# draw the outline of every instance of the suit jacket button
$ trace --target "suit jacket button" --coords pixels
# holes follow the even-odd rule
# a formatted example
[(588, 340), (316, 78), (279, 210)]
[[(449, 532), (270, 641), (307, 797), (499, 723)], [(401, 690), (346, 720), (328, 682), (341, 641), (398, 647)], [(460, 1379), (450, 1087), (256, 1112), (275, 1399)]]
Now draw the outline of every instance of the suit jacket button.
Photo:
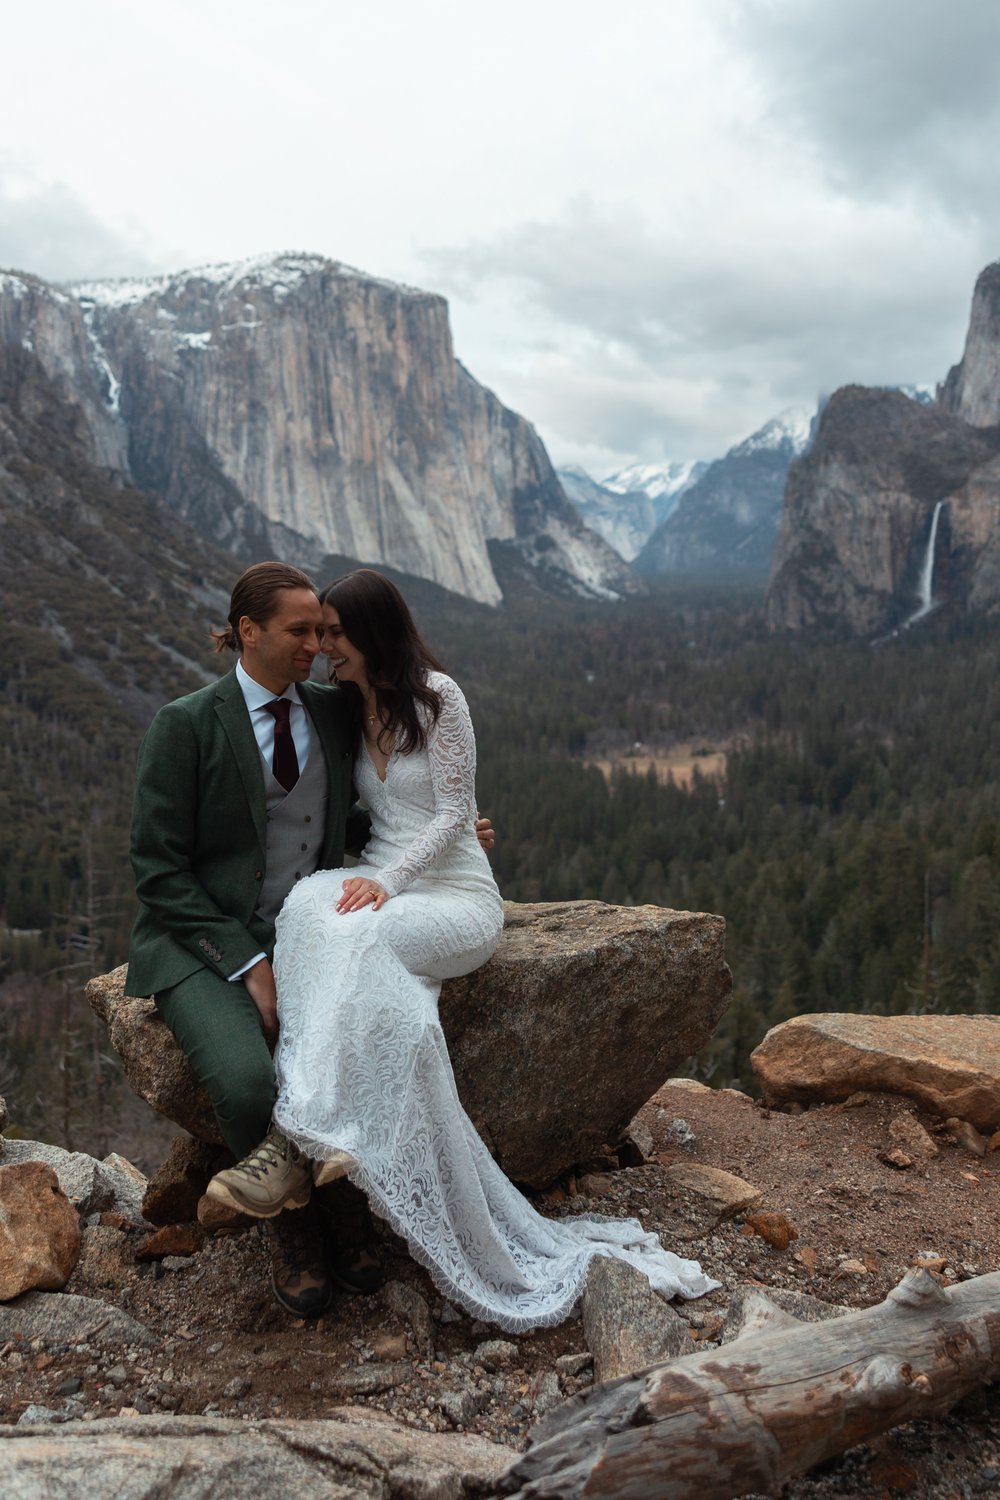
[(311, 815), (305, 815), (304, 820), (307, 824), (311, 822)]
[(263, 880), (263, 873), (260, 869), (255, 872), (255, 880)]
[(296, 881), (302, 879), (301, 872), (296, 871), (294, 877)]
[(208, 946), (207, 941), (203, 938), (199, 940), (199, 946), (204, 950), (206, 950)]

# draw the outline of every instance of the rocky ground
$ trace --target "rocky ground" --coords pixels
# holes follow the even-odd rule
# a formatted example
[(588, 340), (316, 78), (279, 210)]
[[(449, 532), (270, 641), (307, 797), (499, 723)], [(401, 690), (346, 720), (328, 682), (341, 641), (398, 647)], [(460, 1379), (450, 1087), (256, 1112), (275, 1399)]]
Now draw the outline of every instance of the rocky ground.
[[(241, 1418), (324, 1418), (350, 1406), (388, 1414), (424, 1431), (473, 1433), (519, 1450), (537, 1416), (594, 1379), (582, 1319), (526, 1336), (505, 1337), (449, 1307), (397, 1240), (388, 1242), (389, 1284), (376, 1298), (343, 1297), (314, 1325), (289, 1318), (270, 1297), (264, 1246), (255, 1231), (206, 1237), (195, 1225), (168, 1230), (155, 1259), (137, 1260), (146, 1233), (107, 1211), (84, 1228), (82, 1255), (66, 1290), (117, 1307), (150, 1332), (152, 1340), (108, 1326), (83, 1334), (53, 1329), (32, 1339), (0, 1332), (0, 1424), (134, 1414), (226, 1415)], [(1000, 1269), (1000, 1157), (971, 1135), (963, 1142), (903, 1099), (876, 1095), (793, 1113), (769, 1111), (743, 1094), (676, 1082), (662, 1088), (639, 1115), (634, 1134), (648, 1159), (621, 1170), (600, 1159), (535, 1201), (552, 1217), (594, 1212), (636, 1216), (680, 1253), (698, 1258), (724, 1288), (680, 1308), (692, 1352), (719, 1338), (732, 1291), (743, 1285), (790, 1289), (851, 1308), (878, 1302), (918, 1259), (931, 1264), (947, 1283)], [(790, 1500), (905, 1494), (942, 1500), (1000, 1491), (1000, 1394), (993, 1388), (978, 1393), (942, 1421), (913, 1423), (850, 1453), (787, 1489)], [(723, 1189), (687, 1167), (723, 1169), (759, 1189), (760, 1197), (729, 1218)]]

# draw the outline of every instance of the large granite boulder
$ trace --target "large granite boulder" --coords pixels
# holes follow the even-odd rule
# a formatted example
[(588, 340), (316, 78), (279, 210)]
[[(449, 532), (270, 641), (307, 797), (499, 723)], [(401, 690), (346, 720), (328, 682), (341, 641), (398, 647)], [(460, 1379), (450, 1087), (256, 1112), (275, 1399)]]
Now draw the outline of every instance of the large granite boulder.
[(832, 1013), (800, 1015), (770, 1030), (751, 1056), (751, 1065), (762, 1086), (766, 1102), (775, 1104), (837, 1101), (863, 1090), (904, 1095), (935, 1114), (969, 1121), (987, 1134), (1000, 1126), (1000, 1017), (989, 1015), (958, 1015), (882, 1016)]
[(142, 1222), (142, 1202), (147, 1183), (144, 1175), (131, 1163), (114, 1153), (101, 1161), (81, 1152), (71, 1152), (51, 1144), (29, 1140), (13, 1139), (0, 1142), (0, 1162), (4, 1166), (30, 1162), (43, 1163), (55, 1172), (60, 1188), (82, 1216), (113, 1209), (137, 1224)]
[(60, 1187), (55, 1172), (43, 1163), (30, 1161), (0, 1167), (0, 1301), (7, 1301), (35, 1288), (53, 1291), (64, 1287), (80, 1257), (81, 1235), (79, 1216)]
[[(725, 923), (720, 916), (679, 912), (650, 906), (625, 908), (594, 901), (556, 904), (507, 904), (505, 933), (495, 956), (473, 975), (444, 983), (440, 1012), (463, 1104), (505, 1171), (515, 1180), (537, 1187), (621, 1137), (637, 1109), (709, 1039), (728, 1002), (732, 979), (724, 960)], [(124, 997), (124, 967), (91, 981), (87, 993), (94, 1010), (105, 1021), (132, 1088), (151, 1105), (204, 1142), (221, 1141), (209, 1104), (151, 1001)]]

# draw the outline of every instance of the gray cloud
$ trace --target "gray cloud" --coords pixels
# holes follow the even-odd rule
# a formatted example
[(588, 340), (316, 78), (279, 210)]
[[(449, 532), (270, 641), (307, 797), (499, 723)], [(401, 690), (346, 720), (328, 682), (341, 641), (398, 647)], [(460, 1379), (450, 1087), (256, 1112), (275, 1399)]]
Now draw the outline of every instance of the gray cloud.
[(686, 238), (619, 212), (580, 201), (549, 221), (520, 225), (487, 242), (428, 252), (427, 267), (433, 282), (461, 299), (490, 297), (498, 286), (521, 299), (525, 341), (533, 349), (502, 389), (568, 447), (587, 441), (601, 447), (652, 456), (711, 456), (787, 405), (810, 406), (819, 391), (850, 383), (885, 384), (940, 379), (958, 355), (979, 255), (943, 219), (923, 241), (914, 218), (876, 213), (836, 224), (837, 235), (821, 218), (785, 227), (781, 221), (742, 224), (736, 211), (722, 234)]
[(133, 234), (117, 232), (92, 212), (78, 195), (63, 183), (46, 183), (26, 173), (24, 169), (0, 158), (0, 267), (28, 271), (49, 280), (62, 281), (80, 278), (143, 275), (155, 268)]
[(1000, 7), (988, 0), (853, 0), (806, 6), (797, 0), (747, 0), (731, 13), (734, 38), (758, 69), (768, 92), (770, 122), (787, 138), (795, 128), (803, 128), (819, 151), (824, 169), (836, 184), (871, 195), (917, 192), (957, 212), (998, 223), (997, 185), (1000, 178)]

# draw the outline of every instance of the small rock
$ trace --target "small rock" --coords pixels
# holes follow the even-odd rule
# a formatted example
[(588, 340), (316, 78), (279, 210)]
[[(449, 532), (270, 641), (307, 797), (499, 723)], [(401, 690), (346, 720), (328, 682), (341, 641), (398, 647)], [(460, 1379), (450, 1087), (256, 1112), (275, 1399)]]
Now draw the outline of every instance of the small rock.
[(462, 1314), (455, 1309), (448, 1301), (444, 1301), (437, 1319), (440, 1324), (451, 1324), (461, 1320)]
[(654, 1141), (651, 1131), (636, 1117), (631, 1122), (627, 1134), (645, 1160), (652, 1156), (654, 1148)]
[(613, 1181), (610, 1175), (599, 1173), (587, 1173), (580, 1177), (577, 1184), (580, 1193), (588, 1197), (597, 1197), (604, 1196), (613, 1190)]
[(541, 1416), (562, 1402), (563, 1397), (557, 1373), (553, 1370), (539, 1371), (531, 1383), (530, 1392), (532, 1408), (536, 1416)]
[(783, 1252), (787, 1250), (790, 1243), (799, 1237), (797, 1228), (785, 1215), (776, 1212), (758, 1211), (745, 1218), (745, 1225), (754, 1234), (758, 1235), (776, 1250)]
[(17, 1426), (30, 1426), (54, 1422), (60, 1422), (65, 1420), (64, 1415), (44, 1405), (32, 1403), (25, 1408), (17, 1422)]
[(227, 1400), (239, 1400), (249, 1394), (252, 1388), (252, 1381), (246, 1376), (236, 1376), (227, 1383), (222, 1392), (223, 1398)]
[(483, 1403), (471, 1390), (444, 1391), (431, 1404), (445, 1415), (453, 1427), (464, 1427), (474, 1420)]
[(431, 1358), (434, 1348), (433, 1326), (430, 1309), (425, 1299), (414, 1289), (405, 1283), (397, 1280), (388, 1282), (382, 1290), (381, 1298), (389, 1310), (409, 1324), (415, 1348), (421, 1358)]
[(123, 1386), (128, 1381), (128, 1373), (123, 1364), (117, 1364), (107, 1371), (107, 1380), (117, 1387)]
[(404, 1333), (375, 1336), (373, 1340), (373, 1349), (377, 1360), (384, 1362), (397, 1362), (405, 1358), (407, 1353), (407, 1340)]
[(376, 1363), (372, 1362), (349, 1369), (339, 1371), (331, 1382), (331, 1391), (339, 1397), (374, 1394), (391, 1389), (403, 1382), (412, 1372), (407, 1363)]
[(763, 1198), (760, 1190), (735, 1175), (719, 1169), (692, 1163), (669, 1166), (663, 1173), (665, 1184), (685, 1195), (698, 1209), (707, 1227), (711, 1227), (755, 1207)]
[(708, 1085), (696, 1079), (685, 1077), (670, 1077), (664, 1087), (685, 1089), (693, 1093), (708, 1093), (712, 1092)]
[(880, 1152), (879, 1158), (882, 1162), (899, 1170), (904, 1170), (912, 1168), (914, 1164), (914, 1159), (900, 1148), (896, 1147), (892, 1149)]
[(840, 1261), (836, 1276), (842, 1276), (863, 1277), (869, 1274), (868, 1267), (858, 1260), (851, 1258), (846, 1258)]
[(969, 1121), (952, 1117), (945, 1120), (945, 1126), (954, 1136), (958, 1144), (972, 1153), (980, 1157), (984, 1157), (988, 1149), (988, 1141)]
[(593, 1355), (588, 1349), (579, 1353), (563, 1355), (557, 1358), (554, 1366), (557, 1373), (566, 1377), (574, 1378), (593, 1366)]
[(491, 1373), (510, 1367), (518, 1355), (517, 1345), (501, 1339), (492, 1339), (484, 1342), (477, 1346), (474, 1353), (475, 1362)]
[(911, 1157), (919, 1159), (932, 1159), (939, 1155), (940, 1148), (930, 1135), (913, 1115), (908, 1111), (903, 1111), (889, 1123), (888, 1133), (894, 1144)]
[(129, 1238), (121, 1231), (110, 1227), (100, 1226), (84, 1230), (79, 1263), (79, 1275), (92, 1286), (113, 1291), (129, 1283), (135, 1273)]
[(65, 1397), (76, 1395), (82, 1388), (82, 1381), (79, 1377), (71, 1376), (66, 1376), (55, 1388), (53, 1395)]
[(169, 1256), (179, 1257), (195, 1255), (202, 1247), (205, 1239), (204, 1230), (195, 1223), (165, 1225), (144, 1237), (135, 1250), (135, 1260), (148, 1261)]
[(671, 1122), (667, 1131), (667, 1136), (673, 1143), (691, 1151), (695, 1149), (697, 1142), (695, 1133), (687, 1121), (680, 1117), (675, 1117)]
[(604, 1382), (676, 1356), (692, 1349), (687, 1324), (652, 1290), (645, 1275), (624, 1262), (606, 1257), (597, 1257), (591, 1262), (582, 1300), (583, 1324), (587, 1346), (593, 1353), (595, 1381)]

